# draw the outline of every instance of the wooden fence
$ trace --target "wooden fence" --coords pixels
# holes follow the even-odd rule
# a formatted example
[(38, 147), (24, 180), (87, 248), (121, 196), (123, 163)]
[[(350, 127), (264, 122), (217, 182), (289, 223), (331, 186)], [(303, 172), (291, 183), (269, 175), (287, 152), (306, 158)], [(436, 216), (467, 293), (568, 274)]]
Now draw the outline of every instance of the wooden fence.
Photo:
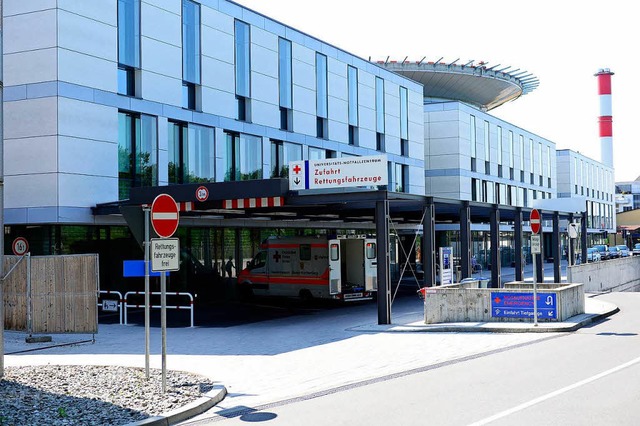
[(97, 305), (99, 285), (98, 254), (75, 255), (23, 257), (5, 256), (4, 272), (9, 273), (4, 282), (3, 292), (5, 319), (5, 329), (33, 333), (97, 333)]

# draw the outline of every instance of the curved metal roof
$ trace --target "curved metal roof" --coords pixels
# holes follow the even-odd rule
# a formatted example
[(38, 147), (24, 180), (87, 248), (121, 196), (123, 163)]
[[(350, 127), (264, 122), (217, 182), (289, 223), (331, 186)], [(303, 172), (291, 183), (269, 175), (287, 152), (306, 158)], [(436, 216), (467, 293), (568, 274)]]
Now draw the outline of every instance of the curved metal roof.
[(435, 62), (415, 61), (410, 61), (406, 58), (402, 61), (392, 61), (388, 60), (375, 62), (380, 66), (422, 84), (425, 98), (433, 98), (455, 100), (467, 103), (487, 111), (513, 100), (534, 90), (539, 84), (539, 79), (529, 72), (507, 66), (496, 65), (489, 67), (487, 62), (480, 61), (477, 65), (473, 60), (463, 64), (457, 64), (458, 59), (450, 63), (442, 62), (442, 58)]

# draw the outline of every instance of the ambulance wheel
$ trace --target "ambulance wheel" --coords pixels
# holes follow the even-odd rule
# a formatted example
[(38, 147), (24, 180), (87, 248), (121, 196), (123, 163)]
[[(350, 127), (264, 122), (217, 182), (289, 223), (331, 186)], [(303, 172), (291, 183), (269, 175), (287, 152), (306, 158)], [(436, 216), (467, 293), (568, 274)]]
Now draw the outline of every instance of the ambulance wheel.
[(252, 300), (254, 295), (252, 290), (250, 286), (248, 285), (240, 285), (238, 289), (238, 296), (240, 301), (245, 302)]
[(299, 296), (301, 300), (305, 302), (309, 302), (313, 300), (313, 296), (309, 289), (304, 289), (300, 291)]

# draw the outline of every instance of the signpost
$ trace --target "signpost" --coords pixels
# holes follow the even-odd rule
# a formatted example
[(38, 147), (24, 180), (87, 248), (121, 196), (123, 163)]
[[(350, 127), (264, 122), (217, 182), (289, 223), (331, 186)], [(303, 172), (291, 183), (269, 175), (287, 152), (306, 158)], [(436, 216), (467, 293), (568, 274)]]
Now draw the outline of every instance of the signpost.
[[(145, 224), (145, 320), (145, 326), (148, 330), (149, 293), (148, 280), (149, 270), (148, 265), (150, 247), (153, 255), (152, 265), (155, 271), (161, 271), (161, 320), (162, 352), (161, 356), (162, 370), (162, 391), (166, 393), (166, 271), (179, 270), (179, 240), (170, 238), (176, 232), (179, 222), (179, 212), (177, 204), (169, 194), (160, 194), (154, 200), (150, 209), (151, 223), (154, 230), (161, 238), (152, 240), (151, 248), (149, 244), (148, 225)], [(148, 365), (148, 351), (146, 360)], [(148, 340), (148, 332), (145, 336)], [(147, 378), (149, 377), (147, 368)]]
[(534, 326), (538, 326), (537, 299), (537, 258), (541, 251), (541, 239), (539, 234), (541, 227), (541, 219), (539, 211), (537, 209), (533, 209), (530, 214), (530, 225), (532, 234), (531, 237), (531, 250), (533, 261), (533, 306)]

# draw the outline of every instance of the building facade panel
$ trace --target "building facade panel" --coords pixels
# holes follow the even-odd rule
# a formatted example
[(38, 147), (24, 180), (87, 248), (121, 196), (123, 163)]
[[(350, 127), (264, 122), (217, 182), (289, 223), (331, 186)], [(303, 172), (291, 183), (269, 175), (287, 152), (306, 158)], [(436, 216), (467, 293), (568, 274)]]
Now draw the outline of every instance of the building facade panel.
[(36, 83), (44, 81), (53, 81), (57, 79), (57, 69), (56, 65), (58, 48), (48, 48), (31, 51), (13, 53), (4, 55), (4, 84), (8, 87), (20, 85)]

